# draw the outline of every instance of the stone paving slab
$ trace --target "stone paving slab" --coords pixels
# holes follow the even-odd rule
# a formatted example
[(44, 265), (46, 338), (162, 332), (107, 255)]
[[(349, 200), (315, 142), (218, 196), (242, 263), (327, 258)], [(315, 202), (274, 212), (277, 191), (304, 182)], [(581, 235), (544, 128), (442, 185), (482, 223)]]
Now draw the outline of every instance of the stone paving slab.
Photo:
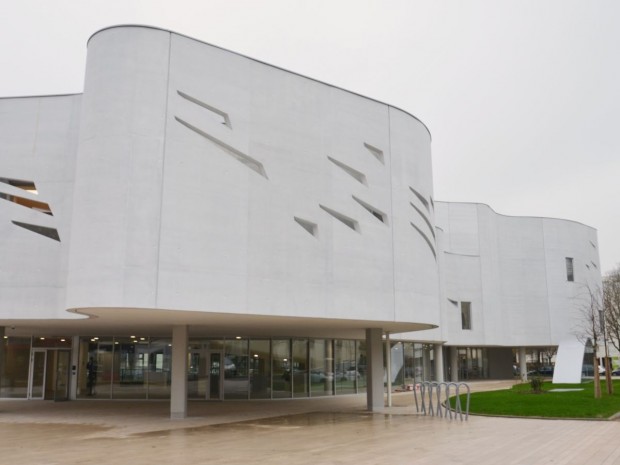
[(317, 399), (241, 402), (190, 402), (188, 420), (170, 420), (168, 402), (81, 401), (60, 403), (35, 401), (0, 401), (0, 463), (14, 465), (139, 464), (389, 464), (568, 465), (620, 465), (620, 422), (606, 421), (550, 420), (474, 417), (464, 422), (417, 415), (409, 403), (412, 399), (411, 392), (393, 395), (393, 412), (369, 413), (365, 411), (365, 395)]

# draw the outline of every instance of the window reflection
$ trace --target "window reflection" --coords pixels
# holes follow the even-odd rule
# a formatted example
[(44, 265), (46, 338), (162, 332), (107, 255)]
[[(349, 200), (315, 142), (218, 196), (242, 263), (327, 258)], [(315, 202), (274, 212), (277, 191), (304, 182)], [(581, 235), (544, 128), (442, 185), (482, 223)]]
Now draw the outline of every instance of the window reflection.
[(28, 375), (30, 355), (31, 338), (9, 337), (7, 336), (0, 340), (0, 380), (0, 397), (5, 398), (27, 398)]
[(317, 339), (309, 341), (310, 355), (310, 377), (311, 397), (332, 395), (334, 393), (333, 344), (333, 340), (329, 339)]
[(250, 376), (250, 398), (255, 399), (265, 399), (271, 397), (271, 375), (270, 352), (270, 340), (251, 340), (249, 346), (250, 358), (249, 360), (250, 368), (249, 372)]
[(308, 354), (308, 340), (304, 339), (294, 339), (292, 342), (292, 367), (293, 397), (308, 397), (309, 393), (308, 389), (309, 385)]
[(356, 364), (355, 341), (351, 340), (337, 340), (334, 342), (335, 348), (335, 372), (336, 394), (351, 394), (356, 392), (356, 387), (359, 374)]
[(356, 341), (357, 370), (359, 374), (357, 382), (357, 392), (360, 393), (366, 392), (367, 386), (367, 362), (366, 341)]
[(157, 339), (153, 338), (149, 340), (148, 354), (148, 364), (147, 362), (148, 373), (147, 377), (148, 381), (148, 398), (157, 398), (164, 399), (170, 397), (171, 355), (171, 343), (170, 339)]
[(144, 338), (137, 338), (121, 338), (115, 339), (114, 349), (113, 390), (113, 394), (114, 398), (130, 399), (139, 398), (147, 398), (148, 371), (147, 367), (148, 363), (148, 341)]
[(292, 380), (293, 377), (290, 345), (291, 345), (290, 339), (284, 339), (282, 340), (272, 340), (273, 381), (272, 392), (273, 398), (287, 398), (291, 397)]
[(248, 343), (248, 339), (225, 340), (225, 351), (223, 363), (224, 367), (224, 399), (248, 399), (249, 389)]
[(390, 354), (391, 364), (391, 381), (393, 386), (397, 386), (404, 385), (404, 359), (403, 346), (401, 342), (390, 342), (391, 348)]

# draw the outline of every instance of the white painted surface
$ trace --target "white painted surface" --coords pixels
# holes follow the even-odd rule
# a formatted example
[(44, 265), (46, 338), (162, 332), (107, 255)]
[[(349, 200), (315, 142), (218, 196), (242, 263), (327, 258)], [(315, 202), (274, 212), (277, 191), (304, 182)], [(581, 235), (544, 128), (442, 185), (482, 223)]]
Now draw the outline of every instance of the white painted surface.
[[(600, 285), (596, 231), (588, 226), (564, 220), (502, 216), (480, 204), (433, 202), (430, 136), (422, 122), (393, 107), (164, 30), (136, 27), (117, 27), (98, 32), (89, 43), (84, 95), (0, 99), (0, 176), (35, 180), (40, 199), (51, 204), (53, 218), (0, 199), (3, 268), (0, 277), (0, 322), (42, 322), (74, 317), (64, 310), (78, 308), (100, 317), (89, 321), (88, 330), (118, 331), (132, 324), (204, 323), (195, 315), (210, 315), (224, 334), (240, 327), (262, 334), (316, 334), (351, 335), (353, 329), (392, 325), (389, 331), (411, 329), (414, 323), (440, 328), (412, 334), (392, 334), (393, 339), (406, 338), (455, 346), (555, 346), (572, 334), (578, 314), (578, 298), (585, 285)], [(14, 226), (12, 218), (58, 229), (60, 243)], [(461, 329), (460, 306), (460, 301), (472, 302), (472, 330)], [(574, 257), (576, 282), (566, 282), (564, 259)], [(329, 214), (330, 209), (356, 222), (354, 230)], [(386, 215), (383, 224), (363, 206), (367, 204)], [(15, 195), (19, 189), (2, 184), (5, 193)], [(302, 219), (316, 235), (303, 228), (294, 218)], [(258, 318), (243, 324), (245, 315)]]
[[(444, 340), (450, 346), (527, 346), (536, 347), (557, 346), (561, 341), (573, 339), (579, 323), (582, 301), (581, 297), (588, 286), (595, 289), (600, 283), (596, 229), (575, 222), (551, 218), (511, 217), (498, 214), (488, 206), (479, 204), (436, 202), (436, 218), (439, 242), (443, 249), (439, 262), (441, 273), (441, 330), (424, 331), (406, 336), (422, 340)], [(471, 302), (472, 330), (462, 330), (460, 305), (462, 301)], [(575, 281), (567, 281), (565, 257), (574, 258)]]
[[(410, 185), (429, 200), (432, 194), (429, 132), (417, 119), (385, 105), (181, 36), (158, 30), (128, 27), (108, 29), (95, 35), (90, 42), (79, 150), (67, 306), (77, 308), (100, 307), (140, 307), (211, 312), (438, 324), (437, 264), (426, 241), (409, 225), (417, 216), (408, 203), (414, 199)], [(328, 207), (358, 222), (354, 231), (320, 207)], [(365, 185), (329, 160), (329, 156), (365, 175)], [(384, 224), (353, 199), (353, 195), (387, 215)], [(293, 220), (297, 217), (316, 224), (316, 238)], [(265, 177), (238, 160), (243, 156), (261, 164)], [(383, 152), (381, 161), (368, 145)]]
[(575, 339), (569, 339), (564, 341), (560, 342), (557, 354), (553, 377), (553, 383), (580, 383), (581, 379), (582, 367), (585, 347), (584, 344)]

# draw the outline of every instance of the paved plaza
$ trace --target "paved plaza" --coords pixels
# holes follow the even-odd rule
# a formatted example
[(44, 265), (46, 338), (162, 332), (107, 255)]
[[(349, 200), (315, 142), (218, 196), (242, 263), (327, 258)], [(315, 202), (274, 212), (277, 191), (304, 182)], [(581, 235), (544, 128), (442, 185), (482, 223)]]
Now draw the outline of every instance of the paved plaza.
[[(169, 402), (104, 401), (94, 400), (57, 403), (46, 401), (0, 401), (0, 455), (3, 463), (14, 465), (95, 464), (287, 464), (446, 464), (507, 465), (511, 464), (598, 465), (620, 464), (620, 422), (499, 418), (471, 416), (467, 422), (420, 416), (415, 411), (411, 392), (393, 395), (393, 406), (380, 413), (367, 413), (364, 395), (299, 400), (235, 402), (190, 402), (187, 420), (169, 420)], [(491, 382), (477, 387), (487, 389), (498, 387)]]

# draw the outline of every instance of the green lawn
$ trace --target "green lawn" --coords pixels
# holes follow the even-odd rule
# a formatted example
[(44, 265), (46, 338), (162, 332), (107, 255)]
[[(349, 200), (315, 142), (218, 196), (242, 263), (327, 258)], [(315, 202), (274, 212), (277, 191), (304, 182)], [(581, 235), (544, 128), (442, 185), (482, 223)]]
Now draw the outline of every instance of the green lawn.
[[(602, 392), (602, 399), (594, 399), (592, 381), (579, 384), (554, 384), (546, 381), (543, 386), (543, 393), (537, 394), (532, 393), (529, 383), (516, 384), (512, 389), (497, 391), (472, 393), (470, 401), (470, 413), (475, 413), (495, 415), (547, 417), (552, 418), (588, 418), (599, 419), (608, 418), (620, 411), (620, 381), (614, 381), (614, 395), (607, 395), (605, 381), (601, 382)], [(581, 391), (549, 392), (553, 389), (584, 389)], [(465, 408), (465, 399), (463, 395), (462, 404)]]

